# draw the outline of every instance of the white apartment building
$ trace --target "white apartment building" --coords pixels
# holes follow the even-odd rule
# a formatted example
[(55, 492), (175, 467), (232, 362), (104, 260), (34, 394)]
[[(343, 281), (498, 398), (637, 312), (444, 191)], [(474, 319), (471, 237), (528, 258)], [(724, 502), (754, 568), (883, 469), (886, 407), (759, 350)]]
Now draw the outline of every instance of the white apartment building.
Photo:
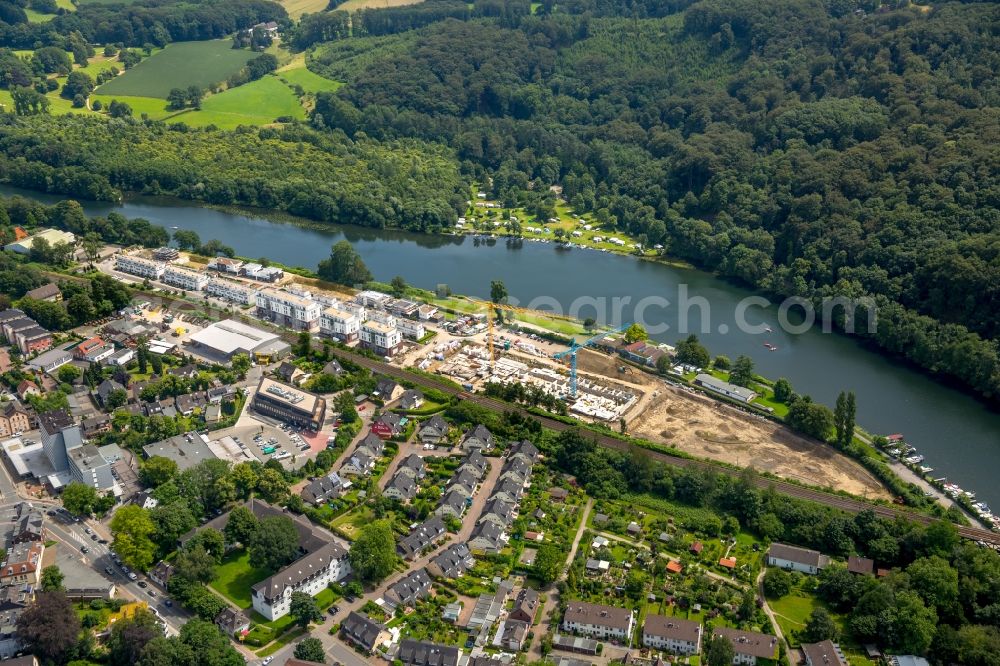
[(257, 289), (236, 281), (217, 278), (209, 281), (205, 287), (206, 293), (234, 302), (244, 305), (252, 305), (256, 303)]
[(155, 261), (134, 255), (124, 254), (118, 254), (115, 258), (115, 266), (116, 270), (149, 279), (159, 280), (165, 271), (165, 265), (161, 262)]
[(398, 352), (402, 342), (402, 335), (398, 328), (373, 319), (361, 325), (359, 334), (361, 342), (366, 348), (370, 349), (383, 356), (391, 356)]
[(329, 542), (314, 551), (295, 561), (272, 576), (252, 586), (252, 603), (255, 610), (269, 620), (274, 620), (284, 616), (290, 611), (291, 596), (295, 592), (303, 592), (313, 596), (327, 588), (329, 584), (342, 580), (351, 572), (347, 551), (335, 543)]
[(274, 289), (264, 289), (256, 294), (257, 315), (268, 320), (297, 330), (314, 331), (318, 329), (322, 308), (321, 304), (308, 296), (301, 296)]
[(358, 339), (362, 322), (362, 318), (338, 304), (329, 307), (324, 310), (320, 319), (320, 333), (337, 338), (345, 342), (350, 342)]
[(604, 640), (614, 638), (627, 642), (633, 631), (635, 618), (633, 612), (622, 608), (576, 601), (571, 601), (567, 607), (562, 624), (563, 630)]
[(209, 279), (206, 274), (198, 271), (174, 265), (170, 265), (165, 268), (161, 279), (164, 283), (189, 291), (200, 291), (204, 289), (207, 284)]
[(355, 297), (355, 301), (360, 304), (367, 307), (379, 307), (384, 308), (393, 298), (387, 294), (377, 291), (367, 290), (358, 293)]
[(393, 328), (398, 328), (398, 319), (393, 315), (383, 310), (370, 310), (368, 314), (367, 320), (372, 320)]
[(700, 623), (684, 619), (653, 614), (648, 614), (645, 619), (642, 635), (642, 645), (680, 655), (690, 655), (697, 654), (700, 649), (702, 630)]
[(423, 338), (426, 333), (426, 330), (422, 322), (406, 319), (399, 319), (397, 322), (397, 328), (403, 336), (416, 340)]

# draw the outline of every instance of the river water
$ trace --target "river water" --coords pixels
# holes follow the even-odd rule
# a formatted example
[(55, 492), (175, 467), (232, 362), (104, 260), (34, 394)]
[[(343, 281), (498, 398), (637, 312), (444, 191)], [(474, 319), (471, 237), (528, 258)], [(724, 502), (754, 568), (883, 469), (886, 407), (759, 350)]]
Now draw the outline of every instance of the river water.
[[(743, 318), (749, 324), (769, 326), (774, 332), (750, 334), (737, 330), (736, 307), (753, 293), (718, 279), (707, 273), (584, 249), (556, 250), (554, 244), (491, 242), (478, 242), (470, 237), (440, 237), (346, 226), (317, 229), (214, 210), (171, 199), (133, 198), (120, 207), (91, 202), (82, 204), (88, 215), (102, 215), (113, 209), (128, 217), (142, 217), (170, 229), (175, 227), (197, 232), (203, 241), (216, 238), (246, 257), (267, 257), (283, 264), (315, 268), (336, 241), (346, 238), (353, 244), (377, 280), (387, 282), (398, 274), (415, 286), (431, 289), (444, 282), (455, 292), (488, 299), (491, 280), (503, 280), (512, 298), (525, 305), (540, 298), (556, 301), (564, 312), (581, 296), (606, 302), (598, 308), (580, 308), (579, 317), (593, 316), (601, 322), (627, 323), (638, 318), (648, 326), (669, 327), (651, 337), (673, 344), (687, 333), (696, 333), (713, 355), (750, 355), (762, 376), (788, 378), (796, 391), (832, 406), (840, 390), (854, 390), (858, 400), (858, 424), (876, 434), (900, 433), (926, 457), (924, 464), (935, 467), (934, 476), (946, 476), (1000, 510), (1000, 487), (994, 482), (1000, 467), (1000, 414), (987, 408), (977, 400), (868, 349), (849, 338), (813, 328), (796, 335), (779, 328), (776, 305), (749, 308)], [(687, 307), (687, 325), (682, 325), (678, 304), (684, 287), (690, 299), (703, 297), (709, 308)], [(60, 198), (0, 187), (0, 194), (20, 194), (50, 203)], [(657, 301), (638, 314), (635, 305), (653, 298), (667, 299), (672, 305), (665, 307)], [(614, 300), (628, 296), (631, 300), (614, 311)], [(775, 344), (777, 350), (768, 352), (763, 343)]]

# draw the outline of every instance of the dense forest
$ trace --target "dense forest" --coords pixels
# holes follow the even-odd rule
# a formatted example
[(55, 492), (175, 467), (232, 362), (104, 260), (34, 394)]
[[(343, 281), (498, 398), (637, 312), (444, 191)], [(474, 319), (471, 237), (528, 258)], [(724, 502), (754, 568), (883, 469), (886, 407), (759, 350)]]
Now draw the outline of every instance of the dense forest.
[(704, 1), (667, 18), (598, 18), (590, 13), (531, 16), (510, 12), (495, 20), (445, 21), (401, 35), (335, 41), (314, 50), (311, 67), (349, 85), (317, 101), (314, 122), (382, 140), (403, 136), (447, 141), (456, 151), (465, 171), (479, 180), (491, 176), (493, 194), (511, 205), (554, 183), (577, 210), (593, 211), (598, 219), (728, 277), (774, 293), (812, 298), (873, 295), (880, 306), (875, 343), (930, 370), (955, 377), (985, 395), (1000, 395), (1000, 367), (995, 340), (1000, 333), (1000, 188), (997, 74), (1000, 40), (992, 29), (1000, 15), (996, 4), (955, 4), (869, 13), (853, 3)]
[(79, 4), (76, 11), (61, 13), (50, 21), (30, 24), (20, 0), (0, 0), (0, 46), (21, 49), (35, 48), (39, 45), (66, 47), (73, 34), (80, 35), (88, 42), (101, 44), (118, 43), (127, 46), (143, 46), (148, 44), (161, 47), (171, 42), (222, 38), (262, 21), (287, 21), (287, 13), (280, 5), (269, 0), (216, 0), (209, 2), (194, 3), (183, 0), (139, 0), (135, 2), (88, 2)]
[[(711, 271), (773, 294), (811, 299), (871, 296), (878, 305), (878, 327), (865, 335), (871, 343), (995, 400), (1000, 394), (1000, 171), (997, 70), (1000, 65), (999, 7), (992, 3), (948, 3), (927, 7), (849, 0), (579, 1), (533, 5), (521, 0), (430, 0), (411, 7), (313, 14), (285, 31), (288, 43), (306, 50), (309, 69), (346, 85), (317, 97), (307, 128), (304, 124), (231, 132), (166, 127), (138, 120), (47, 119), (7, 116), (0, 119), (0, 178), (15, 185), (91, 198), (114, 199), (124, 190), (172, 194), (191, 199), (276, 208), (312, 219), (435, 231), (449, 227), (464, 208), (469, 182), (484, 184), (505, 204), (539, 211), (538, 200), (557, 184), (574, 209)], [(158, 43), (227, 31), (240, 21), (283, 17), (283, 9), (270, 2), (194, 4), (143, 0), (124, 12), (93, 4), (39, 25), (0, 25), (0, 45), (64, 38)], [(845, 313), (837, 310), (834, 324), (845, 325)]]
[(468, 197), (467, 190), (447, 149), (408, 138), (378, 142), (294, 126), (277, 129), (244, 128), (231, 133), (125, 120), (108, 121), (93, 117), (65, 116), (61, 117), (1, 115), (0, 120), (0, 151), (8, 158), (0, 162), (0, 181), (36, 190), (66, 193), (91, 200), (117, 200), (120, 191), (138, 191), (154, 194), (166, 194), (223, 205), (236, 204), (276, 209), (320, 221), (351, 221), (370, 227), (396, 226), (430, 232), (451, 224)]

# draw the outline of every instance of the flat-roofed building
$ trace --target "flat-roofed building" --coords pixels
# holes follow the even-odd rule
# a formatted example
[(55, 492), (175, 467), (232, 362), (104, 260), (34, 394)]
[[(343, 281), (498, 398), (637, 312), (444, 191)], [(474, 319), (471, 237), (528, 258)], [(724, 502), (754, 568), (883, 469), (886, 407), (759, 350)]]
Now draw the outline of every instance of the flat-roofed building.
[(190, 336), (190, 341), (196, 350), (214, 358), (229, 360), (238, 353), (244, 353), (254, 358), (260, 359), (265, 356), (271, 361), (286, 355), (290, 347), (278, 334), (247, 325), (233, 319), (229, 319), (212, 324)]
[(358, 339), (362, 321), (362, 317), (340, 305), (334, 305), (324, 309), (320, 319), (320, 332), (325, 335), (336, 338), (345, 342), (351, 342)]
[(73, 352), (77, 359), (93, 363), (101, 362), (111, 357), (115, 351), (114, 345), (104, 340), (100, 337), (95, 336), (80, 343)]
[(322, 427), (326, 410), (326, 400), (320, 396), (286, 384), (265, 377), (262, 378), (252, 401), (252, 407), (256, 412), (292, 425), (318, 430)]
[(28, 366), (41, 372), (50, 373), (62, 366), (72, 361), (72, 353), (62, 349), (52, 349), (40, 354), (28, 362)]
[(614, 638), (626, 641), (631, 634), (634, 626), (634, 616), (632, 612), (626, 609), (599, 604), (577, 601), (571, 601), (567, 606), (562, 625), (563, 630), (603, 639)]
[(252, 305), (256, 303), (256, 297), (258, 290), (254, 287), (234, 280), (230, 280), (222, 278), (214, 278), (209, 280), (205, 286), (204, 291), (209, 294), (232, 302), (244, 305)]
[(680, 655), (690, 655), (697, 654), (700, 649), (702, 630), (700, 623), (685, 619), (654, 614), (650, 614), (645, 617), (642, 635), (642, 643), (646, 646)]
[(205, 273), (184, 267), (173, 265), (168, 265), (163, 272), (161, 279), (164, 283), (189, 291), (202, 291), (207, 284), (209, 279)]
[(708, 390), (744, 403), (749, 403), (758, 395), (753, 390), (727, 382), (707, 374), (700, 374), (695, 377), (694, 383)]
[(716, 627), (713, 632), (713, 636), (725, 638), (732, 643), (735, 655), (732, 663), (736, 666), (754, 666), (758, 659), (765, 659), (772, 660), (776, 659), (778, 650), (777, 637), (752, 631), (734, 629), (727, 627)]
[(29, 254), (36, 240), (41, 239), (45, 240), (51, 247), (61, 243), (73, 245), (76, 239), (73, 233), (54, 229), (44, 229), (28, 237), (12, 242), (5, 246), (5, 249), (20, 254)]
[(171, 247), (161, 247), (152, 252), (154, 259), (164, 262), (170, 262), (178, 260), (180, 256), (179, 250)]
[(188, 433), (184, 435), (179, 435), (142, 447), (146, 458), (157, 456), (165, 457), (173, 460), (181, 471), (195, 466), (205, 460), (215, 459), (215, 455), (201, 437), (194, 433)]
[(402, 334), (397, 328), (375, 320), (370, 320), (361, 325), (359, 336), (363, 346), (382, 356), (391, 356), (398, 352), (402, 345)]
[(115, 266), (116, 270), (141, 277), (153, 280), (159, 280), (164, 273), (166, 267), (164, 263), (144, 258), (136, 255), (121, 253), (115, 256)]
[(118, 487), (112, 471), (112, 467), (103, 457), (95, 445), (89, 444), (74, 449), (68, 452), (69, 470), (73, 480), (93, 488), (99, 492), (116, 491)]
[(423, 338), (427, 331), (421, 322), (407, 319), (399, 319), (397, 322), (397, 328), (403, 336), (416, 340)]
[(297, 330), (312, 331), (318, 331), (322, 308), (320, 303), (309, 296), (305, 296), (275, 289), (263, 289), (256, 296), (257, 316), (268, 320)]
[(215, 270), (222, 273), (226, 273), (234, 275), (239, 275), (244, 265), (244, 261), (222, 256), (220, 256), (213, 259), (207, 266), (208, 269)]

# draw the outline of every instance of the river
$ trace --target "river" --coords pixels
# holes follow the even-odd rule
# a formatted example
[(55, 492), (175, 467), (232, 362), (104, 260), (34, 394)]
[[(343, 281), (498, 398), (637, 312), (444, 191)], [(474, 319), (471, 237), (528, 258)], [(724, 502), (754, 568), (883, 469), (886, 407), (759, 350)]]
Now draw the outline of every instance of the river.
[[(488, 298), (491, 280), (503, 280), (512, 298), (525, 305), (542, 296), (557, 301), (565, 312), (578, 297), (605, 298), (610, 305), (616, 297), (629, 296), (618, 318), (610, 308), (579, 310), (580, 315), (623, 324), (634, 320), (636, 303), (658, 296), (677, 304), (679, 289), (685, 284), (690, 298), (701, 296), (711, 305), (708, 312), (692, 306), (685, 332), (696, 332), (712, 354), (751, 356), (760, 375), (788, 378), (795, 390), (831, 406), (841, 390), (853, 390), (858, 397), (857, 423), (877, 435), (901, 432), (926, 458), (924, 464), (935, 467), (934, 476), (943, 476), (979, 494), (979, 498), (1000, 509), (1000, 488), (994, 482), (1000, 464), (1000, 413), (990, 410), (974, 398), (940, 384), (913, 369), (870, 350), (845, 336), (825, 333), (815, 327), (796, 335), (779, 328), (776, 306), (750, 308), (744, 318), (749, 324), (768, 324), (774, 333), (747, 334), (737, 330), (735, 313), (738, 304), (752, 293), (703, 272), (584, 249), (556, 250), (554, 245), (538, 243), (477, 242), (471, 237), (432, 236), (346, 226), (317, 229), (209, 209), (171, 199), (133, 198), (121, 206), (83, 202), (87, 215), (102, 215), (113, 209), (129, 217), (143, 217), (158, 225), (196, 231), (203, 241), (216, 238), (246, 257), (267, 257), (281, 263), (313, 268), (329, 254), (332, 243), (344, 238), (351, 241), (377, 280), (386, 281), (399, 274), (415, 286), (431, 289), (443, 282), (455, 292)], [(678, 308), (653, 305), (640, 316), (645, 325), (670, 327), (651, 337), (674, 344), (680, 337)], [(0, 187), (0, 194), (18, 193), (47, 203), (60, 198)], [(778, 346), (776, 351), (767, 351), (764, 342)]]

